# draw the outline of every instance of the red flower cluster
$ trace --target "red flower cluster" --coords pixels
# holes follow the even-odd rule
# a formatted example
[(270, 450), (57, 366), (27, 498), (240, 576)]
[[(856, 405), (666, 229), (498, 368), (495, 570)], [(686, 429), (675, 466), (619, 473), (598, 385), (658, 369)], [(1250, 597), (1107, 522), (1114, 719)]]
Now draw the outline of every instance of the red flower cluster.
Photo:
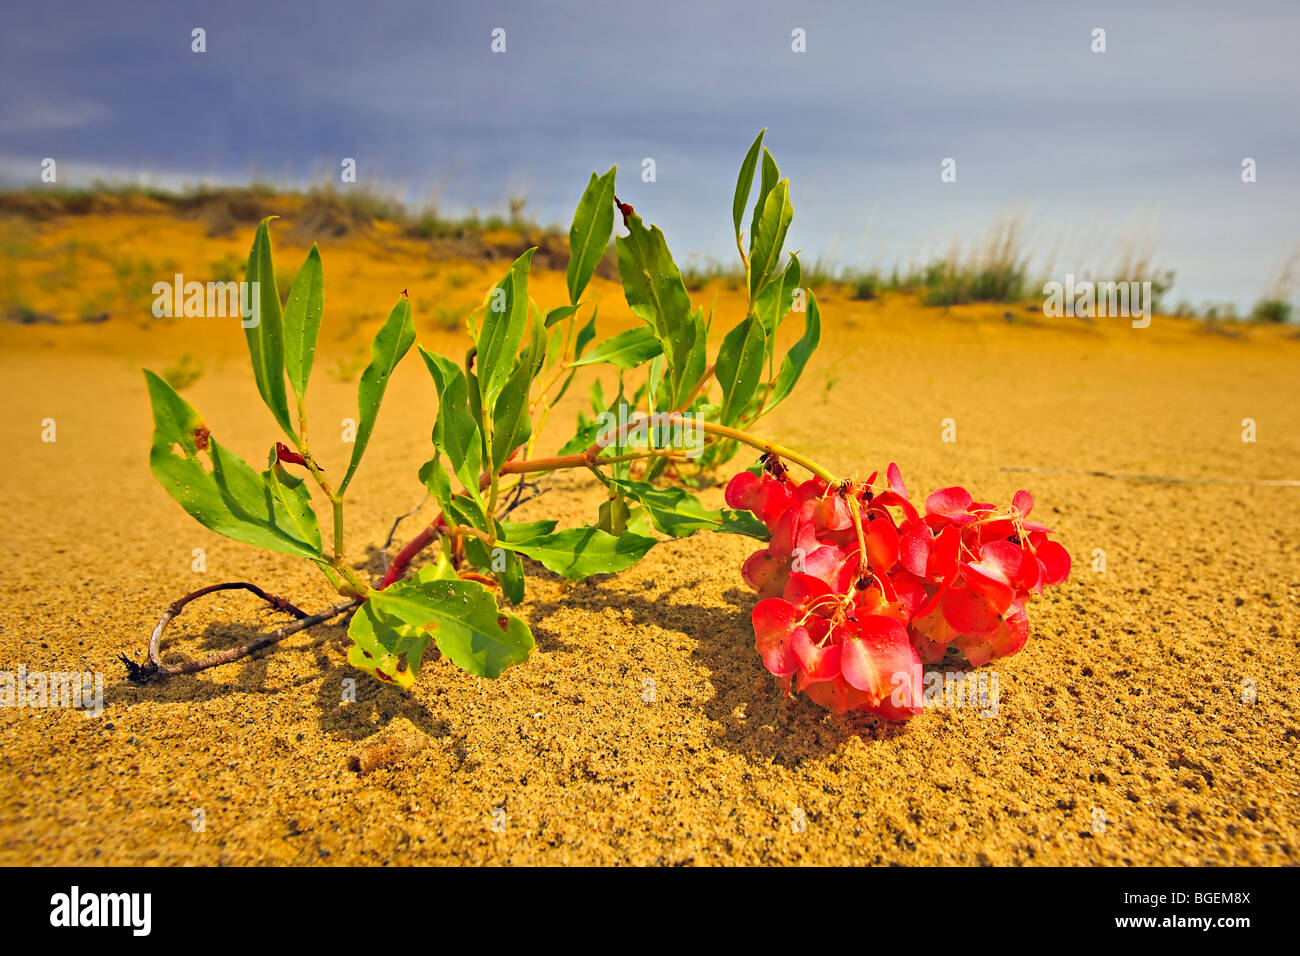
[(1028, 638), (1025, 604), (1033, 593), (1065, 581), (1070, 571), (1070, 556), (1042, 524), (1027, 520), (1034, 501), (1027, 491), (1016, 492), (1011, 509), (1000, 511), (991, 504), (976, 502), (963, 487), (946, 488), (929, 495), (922, 515), (909, 499), (897, 466), (889, 465), (886, 486), (875, 487), (876, 473), (863, 485), (830, 486), (819, 477), (794, 485), (779, 462), (765, 455), (765, 474), (741, 472), (727, 484), (727, 506), (752, 511), (772, 533), (768, 546), (745, 561), (741, 575), (761, 598), (752, 615), (756, 646), (767, 668), (791, 687), (837, 713), (857, 708), (890, 720), (904, 720), (922, 711), (921, 663), (939, 661), (953, 643), (974, 666), (1018, 652)]

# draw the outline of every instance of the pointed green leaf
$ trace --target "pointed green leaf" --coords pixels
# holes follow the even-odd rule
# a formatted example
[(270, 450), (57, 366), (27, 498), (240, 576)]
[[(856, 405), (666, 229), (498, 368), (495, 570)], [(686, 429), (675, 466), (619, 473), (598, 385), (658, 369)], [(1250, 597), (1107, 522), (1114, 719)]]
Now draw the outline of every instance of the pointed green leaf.
[(551, 310), (546, 314), (545, 323), (545, 328), (550, 329), (560, 322), (576, 313), (578, 307), (571, 305), (566, 305)]
[(804, 334), (789, 351), (783, 360), (771, 397), (767, 403), (768, 408), (774, 407), (786, 398), (793, 389), (811, 356), (818, 346), (820, 337), (820, 317), (815, 295), (809, 293), (808, 305)]
[(721, 344), (715, 365), (715, 374), (723, 393), (720, 421), (725, 425), (731, 425), (740, 420), (761, 379), (766, 352), (766, 333), (762, 323), (757, 317), (752, 316), (745, 319), (729, 332)]
[(639, 326), (617, 334), (606, 340), (585, 356), (570, 363), (574, 367), (605, 363), (613, 364), (621, 369), (630, 370), (661, 354), (663, 350), (662, 343), (651, 328)]
[(245, 279), (248, 285), (252, 308), (252, 324), (244, 329), (258, 391), (280, 426), (291, 437), (296, 438), (289, 409), (284, 381), (284, 335), (280, 301), (276, 283), (268, 224), (273, 217), (266, 217), (258, 226), (248, 260)]
[(439, 407), (432, 434), (432, 440), (436, 448), (446, 455), (453, 471), (467, 491), (477, 495), (482, 467), (482, 438), (478, 422), (469, 400), (469, 382), (459, 366), (442, 356), (420, 347), (419, 351), (434, 381), (439, 398)]
[(567, 274), (570, 303), (577, 304), (607, 247), (613, 230), (615, 178), (617, 167), (613, 166), (603, 177), (593, 172), (576, 210), (569, 235), (570, 257)]
[(674, 360), (673, 344), (684, 335), (689, 335), (692, 309), (690, 299), (679, 270), (672, 258), (661, 230), (656, 225), (646, 229), (639, 216), (633, 212), (627, 218), (628, 235), (616, 238), (620, 276), (626, 300), (633, 313), (653, 328), (663, 344), (671, 367)]
[(317, 517), (311, 506), (310, 490), (305, 480), (288, 472), (279, 462), (276, 451), (273, 447), (268, 458), (268, 470), (262, 473), (262, 478), (274, 497), (276, 506), (283, 511), (287, 523), (286, 527), (295, 538), (306, 542), (316, 551), (322, 551), (321, 536)]
[(284, 489), (283, 493), (236, 455), (223, 448), (209, 432), (199, 414), (160, 377), (146, 369), (145, 374), (155, 425), (150, 454), (151, 470), (164, 489), (198, 522), (222, 535), (269, 550), (313, 559), (321, 557), (321, 544), (316, 522), (304, 490)]
[(592, 316), (585, 326), (580, 329), (576, 338), (575, 347), (575, 359), (581, 357), (587, 345), (595, 338), (596, 332), (596, 314), (594, 310)]
[(752, 237), (750, 283), (751, 297), (756, 297), (779, 261), (782, 247), (793, 216), (793, 209), (789, 197), (789, 179), (781, 179), (766, 196)]
[(780, 177), (777, 165), (769, 150), (765, 147), (762, 152), (762, 173), (760, 187), (751, 218), (750, 235), (751, 258), (758, 223), (762, 209), (768, 195), (775, 186)]
[(551, 519), (528, 522), (500, 522), (501, 535), (503, 539), (516, 543), (525, 543), (550, 534), (555, 529), (557, 522)]
[(294, 279), (283, 315), (285, 341), (284, 360), (290, 384), (300, 400), (304, 395), (312, 368), (323, 311), (323, 276), (320, 255), (317, 247), (314, 243), (308, 255)]
[(788, 315), (793, 307), (795, 294), (801, 282), (800, 262), (793, 254), (779, 282), (773, 281), (763, 287), (755, 302), (755, 313), (760, 318), (769, 336), (773, 335), (783, 319)]
[(630, 497), (641, 503), (646, 509), (655, 527), (662, 533), (675, 537), (684, 537), (701, 530), (746, 536), (768, 541), (769, 534), (765, 525), (747, 511), (713, 510), (706, 508), (698, 498), (681, 487), (658, 488), (646, 482), (627, 480), (614, 480), (614, 484)]
[(758, 135), (743, 160), (736, 186), (733, 201), (733, 219), (736, 237), (739, 241), (741, 231), (740, 226), (751, 189), (763, 139), (767, 129), (763, 128)]
[(536, 560), (552, 571), (570, 580), (579, 580), (595, 574), (622, 571), (639, 561), (657, 542), (655, 538), (629, 533), (616, 537), (593, 527), (567, 529), (523, 543), (500, 541), (502, 546)]
[(482, 324), (476, 340), (477, 352), (476, 366), (482, 405), (491, 408), (513, 370), (515, 358), (528, 328), (529, 317), (528, 279), (531, 260), (536, 248), (528, 250), (515, 261), (507, 273), (488, 294)]
[(519, 363), (501, 391), (494, 406), (492, 429), (492, 469), (498, 472), (516, 448), (525, 442), (531, 434), (531, 420), (529, 416), (529, 392), (533, 377), (532, 370), (526, 360)]
[(358, 467), (374, 428), (378, 411), (392, 373), (416, 339), (409, 301), (402, 297), (397, 303), (384, 324), (376, 334), (371, 346), (371, 361), (362, 374), (358, 388), (358, 404), (359, 418), (353, 450), (347, 471), (338, 489), (338, 494), (343, 495)]

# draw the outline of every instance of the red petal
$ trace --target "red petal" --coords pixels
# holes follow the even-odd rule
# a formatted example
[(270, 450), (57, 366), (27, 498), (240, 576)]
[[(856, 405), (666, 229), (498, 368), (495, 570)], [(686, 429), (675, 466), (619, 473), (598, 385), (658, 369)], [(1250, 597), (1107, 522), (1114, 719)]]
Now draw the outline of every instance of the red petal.
[(820, 579), (804, 573), (796, 572), (790, 574), (789, 579), (784, 588), (783, 599), (796, 607), (804, 607), (815, 599), (820, 598), (833, 593), (829, 585)]
[(809, 684), (833, 679), (840, 674), (841, 664), (842, 645), (835, 644), (819, 647), (804, 628), (796, 628), (790, 644), (803, 670), (798, 679), (801, 690)]
[(1014, 583), (1021, 574), (1025, 553), (1021, 546), (1005, 540), (987, 542), (980, 549), (980, 564), (1007, 583)]
[(1037, 549), (1037, 557), (1043, 564), (1045, 583), (1052, 585), (1058, 585), (1062, 583), (1068, 578), (1071, 567), (1071, 561), (1069, 553), (1058, 541), (1047, 541)]
[(940, 515), (955, 521), (972, 518), (968, 513), (973, 501), (972, 497), (968, 491), (961, 487), (951, 487), (936, 491), (927, 497), (925, 505), (928, 514)]
[(745, 583), (762, 597), (774, 597), (782, 593), (789, 573), (789, 561), (775, 557), (765, 549), (752, 554), (742, 565), (741, 573)]
[(881, 574), (887, 574), (899, 560), (900, 546), (899, 536), (892, 522), (888, 518), (876, 517), (864, 524), (863, 530), (868, 562), (872, 569)]
[(852, 515), (845, 501), (837, 495), (831, 495), (817, 502), (813, 512), (813, 521), (818, 528), (824, 530), (843, 530), (851, 527), (853, 523)]
[(944, 580), (957, 571), (961, 540), (959, 528), (948, 526), (942, 529), (934, 540), (924, 576), (933, 581)]
[(755, 635), (755, 646), (768, 670), (778, 677), (786, 677), (797, 669), (798, 660), (789, 644), (794, 630), (795, 608), (787, 602), (778, 598), (770, 598), (759, 602), (753, 610), (751, 617)]
[(887, 478), (890, 489), (897, 495), (904, 499), (908, 499), (908, 494), (899, 470), (895, 463), (890, 463), (887, 469)]
[(810, 700), (835, 713), (843, 713), (848, 710), (867, 707), (870, 702), (866, 695), (847, 684), (842, 676), (829, 681), (812, 683), (803, 690)]
[(1022, 517), (1028, 515), (1032, 510), (1034, 504), (1034, 500), (1031, 494), (1023, 489), (1017, 492), (1013, 498), (1013, 505)]
[[(897, 620), (873, 614), (857, 622), (857, 636), (850, 636), (844, 641), (841, 668), (845, 680), (853, 687), (864, 692), (876, 703), (888, 697), (896, 687), (911, 688), (920, 667), (920, 659), (911, 645), (905, 628)], [(910, 691), (903, 701), (910, 701)]]
[(992, 634), (1000, 624), (999, 617), (983, 599), (964, 587), (953, 587), (948, 590), (942, 606), (943, 614), (948, 623), (960, 634), (977, 637), (986, 637)]
[(1017, 606), (1005, 618), (990, 640), (995, 657), (1010, 656), (1018, 652), (1027, 642), (1029, 631), (1027, 614), (1022, 604)]
[(963, 636), (958, 637), (955, 643), (972, 666), (981, 667), (995, 656), (991, 639), (984, 637)]
[(757, 496), (760, 480), (758, 476), (749, 471), (743, 471), (732, 477), (725, 490), (724, 498), (728, 507), (732, 509), (756, 511)]
[(922, 521), (906, 521), (900, 529), (899, 552), (899, 559), (904, 568), (920, 577), (925, 577), (932, 541), (932, 536), (928, 526)]

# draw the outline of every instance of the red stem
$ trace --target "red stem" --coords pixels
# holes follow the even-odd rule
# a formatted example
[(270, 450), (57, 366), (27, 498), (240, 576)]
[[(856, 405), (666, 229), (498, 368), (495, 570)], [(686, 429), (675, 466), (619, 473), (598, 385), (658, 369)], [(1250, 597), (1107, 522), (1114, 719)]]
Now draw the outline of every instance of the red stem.
[(445, 517), (440, 513), (431, 523), (422, 530), (397, 554), (389, 565), (377, 589), (382, 590), (400, 578), (413, 558), (434, 540), (440, 529), (446, 528)]

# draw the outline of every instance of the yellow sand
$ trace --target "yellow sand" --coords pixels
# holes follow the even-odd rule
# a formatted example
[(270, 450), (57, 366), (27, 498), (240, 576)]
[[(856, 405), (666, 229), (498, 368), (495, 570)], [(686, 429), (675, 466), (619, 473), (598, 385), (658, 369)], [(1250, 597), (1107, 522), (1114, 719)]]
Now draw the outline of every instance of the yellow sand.
[[(348, 668), (343, 627), (322, 627), (234, 665), (141, 688), (126, 682), (117, 653), (139, 658), (158, 613), (179, 594), (211, 582), (249, 579), (314, 610), (334, 599), (313, 568), (215, 536), (193, 522), (155, 483), (146, 464), (151, 422), (139, 367), (163, 368), (188, 351), (204, 370), (186, 394), (221, 440), (256, 461), (277, 437), (255, 393), (238, 326), (205, 319), (147, 322), (148, 300), (116, 304), (102, 325), (0, 327), (0, 371), (5, 385), (0, 668), (103, 671), (107, 710), (96, 720), (70, 710), (0, 709), (0, 864), (758, 863), (1295, 864), (1300, 846), (1297, 698), (1300, 488), (1243, 483), (1154, 482), (1093, 476), (1093, 471), (1214, 479), (1300, 479), (1299, 343), (1291, 329), (1248, 327), (1231, 337), (1166, 317), (1139, 331), (1123, 320), (1048, 320), (1022, 307), (970, 306), (943, 312), (897, 297), (867, 304), (826, 296), (824, 345), (794, 399), (763, 422), (760, 430), (844, 473), (898, 463), (915, 497), (956, 482), (998, 502), (1027, 487), (1076, 559), (1071, 581), (1030, 606), (1032, 638), (1020, 655), (993, 663), (1000, 685), (998, 716), (940, 707), (903, 726), (826, 714), (802, 698), (784, 699), (754, 652), (740, 565), (752, 542), (704, 536), (663, 544), (633, 571), (567, 588), (533, 565), (524, 615), (538, 642), (532, 659), (495, 682), (469, 677), (430, 653), (416, 688), (406, 695)], [(428, 262), (419, 243), (379, 234), (325, 244), (326, 323), (310, 397), (313, 442), (331, 474), (347, 464), (338, 422), (355, 412), (355, 378), (375, 325), (407, 287), (423, 344), (459, 355), (465, 343), (442, 332), (435, 310), (471, 307), (504, 263)], [(394, 377), (369, 454), (352, 489), (347, 528), (351, 558), (373, 574), (392, 519), (422, 500), (415, 469), (427, 458), (435, 394), (420, 361), (410, 357)], [(35, 230), (35, 254), (14, 272), (37, 310), (76, 318), (57, 276), (38, 287), (71, 237), (205, 279), (222, 255), (244, 256), (250, 235), (211, 241), (198, 224), (123, 216), (56, 220)], [(220, 594), (192, 607), (173, 627), (168, 659), (211, 653), (276, 621), (247, 596)], [(587, 478), (564, 474), (520, 515), (577, 521), (593, 514), (600, 495)], [(77, 297), (118, 295), (118, 279), (81, 250)], [(631, 323), (616, 284), (595, 282), (604, 335)], [(535, 451), (548, 454), (566, 439), (583, 387), (555, 415)], [(695, 296), (729, 328), (744, 303), (720, 285)], [(544, 307), (564, 302), (564, 275), (541, 273), (532, 290)], [(278, 267), (294, 270), (306, 250), (278, 244)], [(57, 442), (40, 441), (44, 418), (56, 419)], [(346, 679), (356, 679), (356, 703), (341, 704)], [(957, 442), (940, 441), (944, 419), (954, 419)], [(191, 571), (194, 548), (206, 551), (206, 572)], [(1241, 441), (1245, 418), (1256, 422), (1257, 442)]]

